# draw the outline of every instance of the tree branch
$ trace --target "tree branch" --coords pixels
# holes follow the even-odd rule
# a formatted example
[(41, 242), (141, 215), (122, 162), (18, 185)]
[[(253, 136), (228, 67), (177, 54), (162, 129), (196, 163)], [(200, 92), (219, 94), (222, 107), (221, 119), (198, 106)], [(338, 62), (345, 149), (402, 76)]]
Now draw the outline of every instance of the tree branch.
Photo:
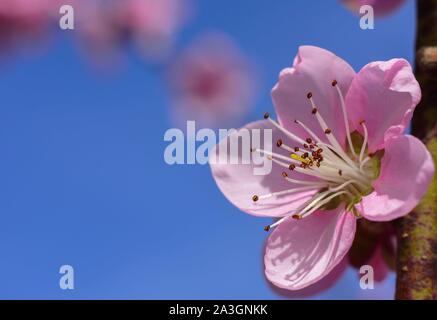
[[(418, 206), (410, 214), (395, 222), (398, 243), (397, 264), (396, 299), (437, 299), (437, 178), (435, 175), (427, 194)], [(422, 92), (422, 100), (415, 112), (412, 124), (412, 133), (424, 141), (432, 154), (435, 164), (437, 160), (437, 0), (417, 0), (416, 76), (421, 86)]]

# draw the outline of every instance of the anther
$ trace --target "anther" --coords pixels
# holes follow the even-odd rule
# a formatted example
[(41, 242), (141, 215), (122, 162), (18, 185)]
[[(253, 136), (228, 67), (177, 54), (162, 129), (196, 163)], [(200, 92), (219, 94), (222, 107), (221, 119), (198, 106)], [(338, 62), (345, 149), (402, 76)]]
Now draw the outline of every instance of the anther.
[(298, 220), (302, 219), (301, 215), (295, 214), (292, 216), (293, 219)]
[(307, 149), (308, 149), (309, 146), (307, 144), (303, 144), (304, 148)]
[(294, 147), (294, 151), (297, 152), (300, 150), (299, 147)]
[(326, 133), (324, 134), (329, 134), (333, 131), (332, 130), (328, 128), (324, 131)]
[(286, 172), (282, 172), (282, 176), (285, 178), (289, 176), (288, 175)]
[(312, 92), (310, 92), (307, 94), (307, 98), (310, 99), (311, 99), (313, 95), (312, 96)]
[(338, 173), (341, 177), (343, 173), (342, 170), (339, 170)]
[(280, 139), (276, 141), (278, 142), (276, 143), (277, 147), (281, 147), (283, 143), (284, 142)]
[(253, 202), (257, 202), (259, 199), (260, 198), (256, 195), (255, 194), (252, 198)]
[(304, 159), (308, 158), (309, 154), (310, 153), (306, 152), (304, 154), (303, 153), (301, 157)]
[(312, 108), (312, 112), (311, 110), (312, 114), (316, 114), (318, 110), (317, 108)]
[(367, 121), (363, 120), (362, 120), (358, 123), (361, 125), (362, 125)]
[(307, 143), (311, 144), (312, 143), (312, 139), (311, 138), (307, 138), (306, 141)]
[(338, 82), (336, 81), (338, 80), (333, 80), (332, 82), (332, 86), (336, 86)]
[(268, 112), (264, 113), (264, 117), (263, 115), (264, 119), (268, 119), (270, 116)]
[(290, 171), (294, 170), (296, 166), (294, 164), (290, 164), (289, 166), (289, 170), (292, 170)]
[(264, 231), (268, 232), (270, 230), (270, 226), (268, 225), (264, 227)]

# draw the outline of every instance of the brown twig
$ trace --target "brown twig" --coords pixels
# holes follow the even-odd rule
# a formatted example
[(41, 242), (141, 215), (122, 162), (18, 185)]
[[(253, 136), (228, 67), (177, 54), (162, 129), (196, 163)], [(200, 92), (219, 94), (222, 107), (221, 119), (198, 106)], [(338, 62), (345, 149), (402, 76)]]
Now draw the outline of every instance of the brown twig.
[[(437, 299), (437, 178), (434, 176), (430, 189), (419, 205), (407, 216), (395, 222), (398, 243), (397, 264), (396, 299)], [(415, 112), (412, 124), (412, 133), (424, 141), (432, 154), (435, 164), (437, 160), (437, 0), (417, 0), (416, 76), (421, 86), (422, 92), (422, 100)]]

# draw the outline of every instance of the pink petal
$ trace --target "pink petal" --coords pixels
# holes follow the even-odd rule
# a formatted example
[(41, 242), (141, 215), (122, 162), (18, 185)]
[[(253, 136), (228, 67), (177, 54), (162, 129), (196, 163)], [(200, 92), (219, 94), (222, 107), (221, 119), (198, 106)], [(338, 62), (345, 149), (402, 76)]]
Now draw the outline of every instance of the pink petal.
[(297, 290), (307, 287), (325, 277), (345, 256), (352, 244), (356, 228), (356, 219), (353, 214), (339, 208), (331, 211), (319, 211), (301, 220), (288, 219), (274, 229), (268, 240), (265, 257), (265, 273), (269, 281), (281, 288), (292, 290)]
[(356, 206), (365, 218), (375, 221), (389, 221), (404, 216), (414, 209), (426, 192), (431, 181), (434, 171), (434, 164), (431, 156), (423, 143), (415, 137), (408, 135), (388, 139), (385, 144), (385, 153), (382, 159), (380, 176), (373, 184), (374, 190), (371, 194), (363, 198), (361, 202)]
[(348, 266), (348, 260), (345, 258), (341, 260), (341, 261), (328, 275), (319, 281), (303, 289), (296, 291), (292, 291), (285, 289), (277, 287), (268, 281), (268, 284), (272, 290), (277, 294), (286, 298), (291, 299), (297, 299), (304, 298), (316, 295), (321, 293), (332, 288), (341, 278), (346, 270)]
[(358, 74), (353, 81), (346, 98), (346, 104), (353, 110), (349, 116), (352, 124), (359, 132), (363, 133), (362, 127), (360, 121), (365, 120), (369, 135), (369, 151), (373, 152), (383, 147), (385, 134), (389, 129), (392, 136), (402, 134), (410, 121), (414, 110), (421, 98), (421, 93), (419, 85), (413, 74), (410, 64), (405, 59), (393, 59), (385, 62), (373, 62), (365, 66)]
[(311, 92), (320, 113), (341, 144), (345, 142), (345, 127), (340, 104), (339, 96), (336, 89), (332, 85), (332, 80), (337, 80), (339, 87), (345, 97), (355, 73), (351, 66), (343, 60), (327, 50), (311, 46), (301, 46), (295, 59), (293, 67), (285, 69), (281, 72), (278, 82), (272, 91), (272, 97), (279, 119), (283, 126), (305, 138), (310, 136), (292, 121), (296, 119), (300, 120), (311, 129), (323, 140), (325, 135), (319, 125), (315, 117), (311, 112), (311, 105), (306, 95)]
[[(309, 176), (292, 172), (272, 162), (272, 169), (270, 173), (266, 175), (254, 175), (254, 162), (252, 161), (248, 164), (242, 164), (241, 156), (245, 151), (250, 150), (251, 146), (245, 146), (246, 149), (243, 150), (240, 142), (238, 155), (230, 155), (238, 164), (223, 163), (210, 161), (213, 176), (220, 189), (228, 199), (232, 203), (243, 211), (257, 216), (274, 217), (279, 217), (288, 214), (306, 201), (309, 200), (315, 191), (308, 191), (264, 199), (255, 202), (251, 199), (255, 195), (259, 196), (296, 187), (302, 187), (302, 185), (296, 185), (285, 180), (281, 173), (286, 170), (290, 173), (290, 177), (301, 180), (310, 180)], [(276, 146), (276, 142), (279, 137), (287, 144), (287, 141), (283, 134), (266, 120), (251, 123), (241, 129), (249, 129), (252, 133), (254, 129), (272, 129), (274, 147), (271, 140), (262, 148), (276, 152), (280, 152)], [(226, 139), (224, 139), (211, 152), (212, 156), (216, 154), (220, 151), (220, 146), (227, 142), (229, 148), (230, 143), (230, 136)], [(261, 134), (261, 141), (265, 140), (263, 132)]]

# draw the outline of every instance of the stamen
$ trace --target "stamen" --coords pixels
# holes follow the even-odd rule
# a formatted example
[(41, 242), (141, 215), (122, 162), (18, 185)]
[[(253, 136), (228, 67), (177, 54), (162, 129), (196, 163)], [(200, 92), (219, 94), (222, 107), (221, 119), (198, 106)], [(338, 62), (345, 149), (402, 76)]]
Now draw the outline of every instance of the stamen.
[(299, 143), (299, 144), (303, 144), (304, 142), (302, 139), (295, 135), (290, 132), (284, 128), (275, 121), (269, 117), (265, 119), (269, 120), (276, 128), (277, 128), (290, 138)]
[(355, 157), (357, 156), (352, 142), (348, 120), (348, 117), (345, 103), (343, 95), (340, 89), (336, 80), (332, 81), (332, 86), (335, 87), (338, 93), (340, 100), (341, 107), (342, 109), (345, 126), (346, 133), (348, 142), (349, 143), (349, 147), (352, 153)]
[[(332, 131), (328, 127), (325, 121), (318, 111), (315, 115), (318, 121), (320, 126), (322, 129), (327, 135), (326, 135), (328, 139), (332, 146), (329, 146), (337, 153), (347, 162), (352, 166), (356, 167), (357, 169), (356, 165), (353, 160), (350, 159), (348, 155), (344, 152), (343, 148), (339, 143), (335, 137), (335, 136), (330, 134)], [(316, 107), (313, 98), (312, 100), (312, 95), (308, 98), (311, 104), (312, 108)]]
[[(350, 170), (352, 169), (346, 167), (342, 169), (342, 174), (340, 177), (338, 170), (338, 166), (332, 165), (328, 163), (326, 163), (323, 167), (323, 172), (322, 172), (325, 177), (325, 179), (329, 179), (332, 181), (342, 182), (347, 178), (355, 179), (358, 184), (360, 184), (361, 187), (366, 188), (366, 186), (371, 182), (369, 181), (368, 181), (367, 177), (363, 176), (360, 171), (356, 170)], [(318, 172), (320, 171), (314, 170)]]
[(327, 198), (316, 205), (310, 210), (302, 214), (301, 215), (302, 218), (306, 217), (313, 213), (336, 197), (347, 193), (347, 191), (341, 191), (336, 193), (335, 193)]
[(318, 188), (315, 186), (304, 186), (306, 187), (293, 188), (285, 190), (267, 194), (259, 196), (255, 196), (251, 198), (257, 197), (256, 198), (257, 200), (253, 202), (256, 202), (265, 199), (271, 198), (272, 197), (279, 196), (296, 193), (300, 192), (314, 190), (315, 192)]
[(370, 160), (372, 159), (370, 158), (372, 157), (368, 156), (360, 163), (360, 170), (362, 170), (362, 169), (366, 163)]
[(284, 144), (282, 140), (278, 140), (277, 142), (277, 146), (291, 153), (295, 151), (295, 148), (291, 148), (291, 147), (285, 144)]
[[(291, 217), (288, 215), (283, 217), (274, 223), (268, 226), (268, 230), (269, 230), (279, 225), (287, 219)], [(300, 206), (296, 209), (293, 211), (298, 212), (300, 212), (313, 198), (311, 199)], [(291, 215), (292, 219), (295, 214), (294, 214), (292, 216)], [(265, 231), (267, 227), (265, 227), (264, 229)], [(296, 217), (294, 218), (296, 219), (298, 218)]]
[(365, 124), (365, 122), (364, 120), (359, 123), (362, 125), (364, 133), (364, 138), (363, 145), (361, 147), (359, 159), (360, 164), (361, 164), (363, 160), (364, 154), (367, 144), (368, 136), (368, 132), (367, 128)]
[(324, 188), (322, 187), (327, 187), (327, 182), (315, 181), (310, 181), (298, 180), (287, 177), (284, 178), (289, 182), (297, 184), (314, 186), (315, 187)]
[(287, 162), (284, 162), (277, 159), (269, 155), (266, 157), (273, 162), (281, 166), (281, 167), (288, 168), (289, 168), (290, 164), (289, 166), (288, 162), (289, 161), (291, 160), (287, 158)]
[(320, 201), (326, 197), (324, 196), (330, 195), (328, 194), (332, 193), (329, 189), (320, 193), (309, 202), (309, 203), (300, 211), (305, 212), (311, 208), (315, 205)]
[(302, 163), (309, 164), (309, 161), (305, 158), (308, 157), (304, 155), (308, 155), (308, 153), (305, 153), (301, 156), (298, 155), (294, 153), (293, 153), (289, 156), (293, 159)]
[[(279, 154), (264, 150), (265, 149), (255, 149), (254, 151), (259, 153), (264, 154), (273, 158), (281, 159), (285, 161), (290, 161), (290, 158), (287, 157), (280, 154)], [(288, 167), (288, 163), (286, 166)]]
[[(295, 210), (297, 212), (306, 212), (299, 214), (294, 214), (290, 217), (296, 220), (299, 220), (312, 213), (322, 206), (328, 203), (332, 199), (342, 194), (349, 192), (343, 191), (335, 193), (330, 196), (322, 201), (323, 198), (330, 193), (329, 189), (328, 191), (323, 192), (318, 195), (317, 194), (311, 199), (305, 203)], [(286, 216), (270, 225), (265, 227), (264, 230), (268, 231), (273, 228), (279, 225), (291, 216)], [(310, 212), (306, 210), (311, 209)], [(319, 204), (318, 201), (321, 201)], [(316, 207), (312, 206), (316, 205)], [(313, 209), (310, 208), (313, 207)]]
[(332, 188), (328, 189), (332, 192), (336, 192), (352, 184), (352, 183), (356, 183), (357, 181), (352, 179), (348, 181), (347, 181), (344, 183), (334, 188)]
[[(309, 166), (309, 163), (303, 162), (294, 159), (294, 157), (290, 158), (288, 158), (282, 155), (274, 153), (261, 149), (256, 149), (253, 151), (256, 151), (266, 155), (268, 159), (282, 166), (283, 167), (291, 169), (290, 168), (290, 164), (287, 162), (291, 161), (295, 161), (295, 163), (299, 163), (300, 162), (300, 167), (296, 167), (293, 169), (297, 171), (297, 172), (305, 174), (311, 176), (316, 177), (322, 180), (332, 180), (336, 181), (336, 179), (329, 176), (325, 175), (321, 172), (313, 170), (309, 170), (305, 169)], [(279, 159), (284, 160), (285, 162), (278, 160)]]
[(334, 163), (338, 163), (339, 161), (337, 160), (341, 160), (341, 162), (347, 164), (349, 168), (356, 169), (358, 168), (356, 164), (346, 155), (346, 157), (345, 158), (343, 154), (342, 156), (343, 151), (338, 151), (337, 148), (336, 148), (329, 144), (321, 142), (319, 142), (320, 147), (321, 146), (325, 146), (326, 148), (322, 150), (326, 150), (328, 151), (325, 155), (327, 159), (329, 159)]
[(299, 120), (294, 120), (294, 122), (302, 127), (315, 141), (316, 144), (322, 140), (310, 129), (302, 122)]

